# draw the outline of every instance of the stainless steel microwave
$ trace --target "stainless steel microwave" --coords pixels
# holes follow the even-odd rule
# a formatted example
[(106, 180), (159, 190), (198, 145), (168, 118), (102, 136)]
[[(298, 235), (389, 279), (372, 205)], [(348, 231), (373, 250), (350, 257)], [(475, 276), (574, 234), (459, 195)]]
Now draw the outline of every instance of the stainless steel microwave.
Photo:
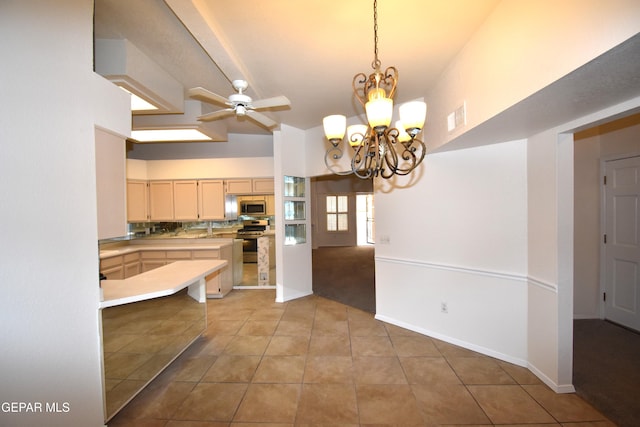
[(266, 215), (266, 200), (244, 200), (240, 202), (240, 214), (245, 215)]

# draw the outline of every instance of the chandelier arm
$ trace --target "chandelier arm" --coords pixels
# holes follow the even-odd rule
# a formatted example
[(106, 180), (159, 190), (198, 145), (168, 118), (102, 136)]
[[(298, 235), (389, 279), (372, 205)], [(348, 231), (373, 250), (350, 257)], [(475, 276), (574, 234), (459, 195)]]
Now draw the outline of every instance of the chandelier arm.
[[(383, 169), (381, 174), (383, 178), (387, 179), (391, 177), (396, 174), (399, 168), (398, 163), (398, 155), (395, 147), (396, 143), (395, 136), (393, 132), (387, 132), (386, 144), (383, 161), (387, 167)], [(396, 131), (398, 130), (392, 129), (390, 131)]]
[(353, 173), (353, 171), (339, 171), (335, 169), (336, 165), (330, 165), (328, 160), (330, 157), (334, 160), (338, 160), (338, 159), (342, 158), (343, 154), (342, 150), (336, 146), (331, 146), (326, 152), (324, 158), (325, 164), (328, 170), (332, 173), (336, 175), (349, 175)]
[(367, 86), (366, 86), (368, 79), (366, 74), (362, 73), (359, 73), (354, 76), (352, 83), (352, 88), (355, 95), (358, 100), (364, 109), (367, 101)]

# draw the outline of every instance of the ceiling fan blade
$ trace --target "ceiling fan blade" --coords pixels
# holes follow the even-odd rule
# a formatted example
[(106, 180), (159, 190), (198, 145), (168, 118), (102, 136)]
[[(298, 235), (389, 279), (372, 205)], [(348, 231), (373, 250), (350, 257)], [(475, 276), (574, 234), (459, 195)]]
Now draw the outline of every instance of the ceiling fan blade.
[(248, 110), (247, 113), (247, 117), (248, 117), (253, 120), (269, 129), (276, 126), (278, 123), (271, 119), (265, 115), (252, 110)]
[(189, 89), (188, 92), (189, 97), (202, 101), (210, 103), (211, 102), (218, 104), (225, 105), (232, 105), (227, 98), (209, 91), (201, 87), (194, 87), (196, 88)]
[(287, 106), (291, 105), (289, 99), (285, 96), (279, 96), (275, 97), (259, 100), (251, 102), (252, 109), (261, 109), (277, 107)]
[(235, 111), (234, 110), (233, 108), (228, 108), (230, 109), (226, 109), (217, 111), (210, 113), (205, 114), (196, 118), (200, 121), (211, 121), (223, 118), (227, 116), (233, 115)]

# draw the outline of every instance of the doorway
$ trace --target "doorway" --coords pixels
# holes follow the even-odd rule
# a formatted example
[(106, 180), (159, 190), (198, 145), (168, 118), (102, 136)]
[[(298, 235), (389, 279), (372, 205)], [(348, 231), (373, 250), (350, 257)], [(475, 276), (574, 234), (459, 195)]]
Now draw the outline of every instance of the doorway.
[[(636, 114), (579, 132), (574, 135), (574, 263), (573, 382), (577, 393), (618, 425), (637, 425), (640, 421), (640, 408), (636, 397), (640, 391), (640, 372), (637, 361), (640, 356), (640, 335), (611, 322), (624, 323), (616, 318), (616, 311), (628, 314), (634, 311), (633, 305), (638, 303), (631, 294), (640, 292), (637, 285), (633, 286), (635, 262), (628, 260), (628, 248), (633, 246), (630, 238), (637, 235), (638, 229), (635, 209), (637, 197), (631, 189), (630, 181), (640, 178), (635, 160), (624, 160), (640, 153), (640, 115)], [(607, 175), (607, 185), (603, 184)], [(604, 244), (605, 233), (608, 240)]]
[(371, 180), (364, 180), (351, 176), (331, 176), (311, 178), (311, 208), (312, 230), (312, 289), (315, 294), (373, 313), (375, 312), (375, 270), (374, 253), (375, 225), (373, 184)]

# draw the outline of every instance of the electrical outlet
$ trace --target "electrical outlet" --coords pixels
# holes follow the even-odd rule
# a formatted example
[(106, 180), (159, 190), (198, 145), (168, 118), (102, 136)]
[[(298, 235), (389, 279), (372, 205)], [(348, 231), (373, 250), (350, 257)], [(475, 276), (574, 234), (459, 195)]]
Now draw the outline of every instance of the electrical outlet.
[(447, 302), (441, 302), (441, 313), (448, 313), (448, 306)]
[(266, 281), (267, 279), (267, 273), (265, 272), (261, 272), (260, 275), (260, 280), (262, 281)]
[(379, 239), (380, 244), (390, 244), (390, 236), (388, 235), (381, 235)]

